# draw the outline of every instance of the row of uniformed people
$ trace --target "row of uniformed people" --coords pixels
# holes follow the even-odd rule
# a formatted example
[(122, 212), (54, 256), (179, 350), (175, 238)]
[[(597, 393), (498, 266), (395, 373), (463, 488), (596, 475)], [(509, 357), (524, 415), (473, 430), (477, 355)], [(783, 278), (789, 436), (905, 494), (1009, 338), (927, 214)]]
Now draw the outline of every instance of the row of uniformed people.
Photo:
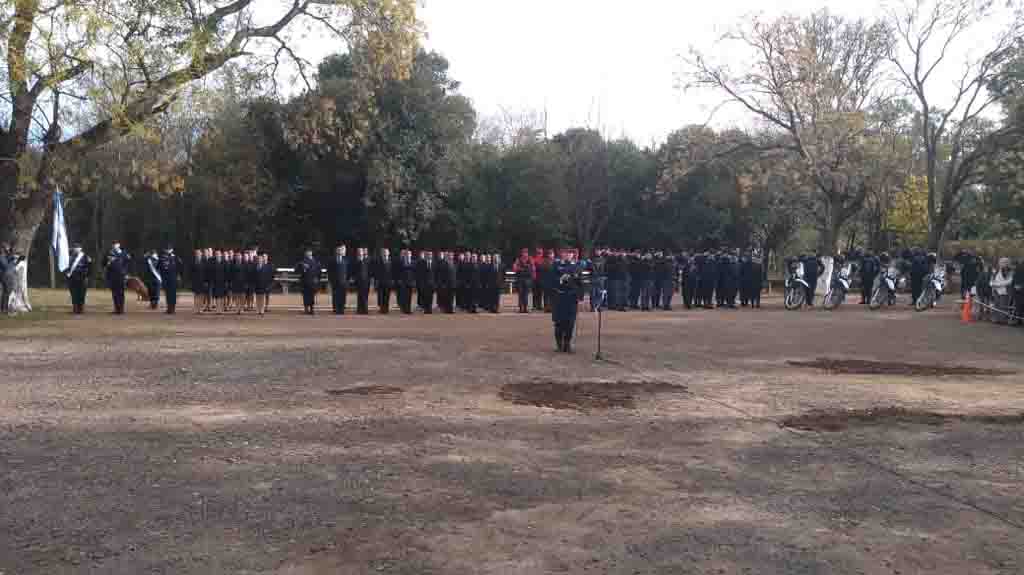
[(594, 291), (600, 288), (607, 290), (608, 308), (619, 311), (630, 309), (650, 310), (655, 309), (671, 310), (674, 291), (678, 284), (685, 308), (736, 308), (738, 296), (741, 306), (759, 308), (764, 270), (761, 259), (751, 252), (742, 254), (737, 250), (730, 252), (723, 250), (693, 254), (683, 252), (673, 256), (667, 252), (648, 252), (617, 250), (598, 250), (594, 260), (583, 264), (592, 266), (594, 277), (592, 283)]
[[(399, 309), (406, 314), (413, 313), (413, 293), (416, 293), (416, 307), (429, 315), (436, 308), (450, 315), (460, 309), (468, 313), (477, 313), (478, 309), (495, 313), (499, 313), (501, 292), (504, 282), (504, 271), (499, 254), (481, 254), (473, 252), (438, 252), (437, 258), (431, 250), (422, 250), (415, 258), (410, 250), (402, 250), (397, 258), (392, 257), (389, 248), (381, 249), (376, 257), (370, 258), (367, 248), (357, 248), (355, 257), (349, 257), (346, 246), (338, 246), (326, 265), (334, 312), (339, 315), (345, 313), (348, 290), (355, 287), (357, 300), (356, 311), (361, 314), (367, 314), (370, 285), (376, 289), (378, 311), (384, 315), (390, 312), (392, 291), (395, 293)], [(315, 313), (315, 300), (320, 284), (321, 263), (310, 250), (306, 250), (304, 259), (295, 266), (303, 293), (304, 310), (308, 314)]]

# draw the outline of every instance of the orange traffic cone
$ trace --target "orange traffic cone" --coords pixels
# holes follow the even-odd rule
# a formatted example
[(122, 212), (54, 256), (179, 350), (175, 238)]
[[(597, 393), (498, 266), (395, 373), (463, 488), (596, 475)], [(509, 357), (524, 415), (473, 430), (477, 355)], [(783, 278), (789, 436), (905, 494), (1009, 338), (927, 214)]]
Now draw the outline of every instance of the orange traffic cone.
[(961, 319), (963, 323), (972, 323), (972, 316), (971, 312), (972, 306), (972, 295), (969, 294), (963, 304), (961, 314)]

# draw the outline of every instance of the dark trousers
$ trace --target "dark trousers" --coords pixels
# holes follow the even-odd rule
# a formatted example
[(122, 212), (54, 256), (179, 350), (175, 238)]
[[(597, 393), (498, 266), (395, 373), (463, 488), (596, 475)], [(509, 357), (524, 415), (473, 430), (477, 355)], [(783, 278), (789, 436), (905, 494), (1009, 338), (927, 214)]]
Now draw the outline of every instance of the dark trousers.
[(4, 313), (4, 314), (8, 312), (11, 290), (6, 281), (0, 280), (0, 313)]
[(748, 287), (748, 298), (750, 306), (759, 308), (761, 299), (761, 283), (759, 278), (751, 282)]
[(412, 288), (404, 285), (397, 288), (397, 297), (399, 306), (403, 314), (412, 314)]
[(334, 285), (332, 288), (332, 300), (333, 310), (335, 314), (343, 315), (345, 312), (348, 287), (347, 285)]
[(666, 311), (671, 310), (674, 293), (674, 285), (672, 280), (662, 280), (660, 290), (661, 308)]
[(629, 290), (629, 307), (636, 309), (640, 306), (641, 293), (643, 288), (644, 282), (634, 280), (631, 283)]
[(540, 281), (533, 283), (532, 287), (533, 305), (533, 310), (543, 310), (545, 307), (544, 297), (546, 293)]
[(177, 296), (177, 285), (174, 283), (169, 283), (164, 285), (167, 308), (166, 313), (170, 314), (174, 314), (175, 312)]
[(640, 305), (642, 310), (651, 310), (654, 297), (655, 282), (646, 279), (640, 286)]
[(114, 308), (114, 312), (118, 314), (123, 314), (125, 307), (125, 281), (123, 277), (122, 278), (113, 280), (110, 285)]
[(369, 285), (361, 285), (357, 287), (357, 313), (363, 315), (368, 314), (368, 303)]
[(463, 309), (469, 313), (476, 313), (479, 302), (475, 299), (478, 290), (471, 286), (465, 286), (463, 289)]
[(861, 282), (862, 302), (866, 303), (870, 301), (876, 275), (861, 275)]
[(560, 350), (568, 351), (574, 335), (575, 321), (575, 316), (572, 319), (564, 321), (556, 322), (554, 324), (556, 344), (558, 345)]
[(687, 309), (691, 309), (694, 303), (695, 281), (689, 278), (683, 280), (681, 292), (683, 300), (684, 306)]
[(806, 301), (807, 305), (813, 306), (814, 304), (817, 283), (816, 279), (813, 281), (807, 281), (808, 285), (805, 289), (806, 295)]
[(915, 274), (911, 276), (911, 282), (912, 302), (916, 302), (921, 294), (923, 290), (923, 284), (924, 276)]
[(80, 314), (83, 312), (85, 303), (87, 287), (84, 281), (80, 280), (71, 280), (68, 285), (71, 297), (73, 309), (73, 313)]
[(146, 285), (148, 292), (151, 309), (156, 309), (159, 304), (161, 286), (160, 282), (153, 280), (146, 281)]
[(379, 311), (384, 314), (389, 313), (390, 309), (391, 288), (378, 285), (377, 288), (377, 298)]
[(490, 311), (491, 309), (490, 295), (491, 291), (488, 287), (477, 286), (473, 291), (473, 299), (476, 305), (486, 311)]
[(425, 286), (417, 289), (417, 298), (418, 306), (427, 314), (431, 314), (434, 306), (434, 288), (429, 286)]
[(437, 293), (437, 303), (442, 312), (449, 314), (454, 313), (454, 293), (451, 287), (443, 286), (438, 288)]
[(315, 305), (315, 300), (316, 288), (313, 286), (302, 285), (303, 304), (308, 313), (312, 313)]
[(532, 288), (532, 279), (526, 278), (524, 279), (517, 279), (516, 286), (518, 297), (519, 312), (523, 313), (528, 313), (529, 309), (529, 299)]
[(609, 306), (615, 310), (624, 310), (626, 306), (625, 284), (624, 280), (619, 279), (609, 280)]

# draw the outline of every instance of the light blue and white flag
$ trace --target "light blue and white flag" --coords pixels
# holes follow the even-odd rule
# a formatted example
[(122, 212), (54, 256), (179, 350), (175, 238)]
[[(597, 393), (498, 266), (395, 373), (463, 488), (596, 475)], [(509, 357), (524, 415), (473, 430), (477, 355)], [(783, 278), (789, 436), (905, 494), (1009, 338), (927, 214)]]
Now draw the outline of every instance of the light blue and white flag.
[(63, 194), (57, 189), (54, 190), (54, 208), (53, 225), (51, 245), (54, 253), (58, 270), (64, 273), (70, 266), (69, 243), (66, 229), (63, 205)]

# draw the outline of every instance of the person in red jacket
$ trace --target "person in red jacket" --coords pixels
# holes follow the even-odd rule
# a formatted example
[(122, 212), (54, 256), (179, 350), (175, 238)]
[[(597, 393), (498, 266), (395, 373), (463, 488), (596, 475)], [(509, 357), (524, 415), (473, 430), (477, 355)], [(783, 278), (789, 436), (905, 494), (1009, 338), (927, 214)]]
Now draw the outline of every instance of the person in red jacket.
[(534, 285), (536, 276), (536, 266), (531, 258), (527, 249), (523, 248), (520, 252), (520, 257), (513, 263), (513, 272), (515, 275), (515, 283), (518, 294), (519, 310), (520, 313), (529, 313), (529, 297)]

